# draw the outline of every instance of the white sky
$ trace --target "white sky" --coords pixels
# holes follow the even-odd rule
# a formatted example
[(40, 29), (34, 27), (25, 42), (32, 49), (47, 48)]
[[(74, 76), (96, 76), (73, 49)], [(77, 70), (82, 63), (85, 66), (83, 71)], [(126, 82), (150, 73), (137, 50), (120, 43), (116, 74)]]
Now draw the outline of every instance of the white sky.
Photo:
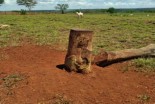
[[(38, 4), (32, 9), (35, 10), (54, 10), (56, 5), (56, 4), (65, 3), (69, 4), (69, 9), (95, 9), (99, 8), (99, 9), (112, 7), (117, 8), (155, 8), (155, 0), (37, 0)], [(5, 11), (11, 10), (13, 10), (28, 9), (23, 6), (20, 6), (16, 4), (16, 0), (5, 0), (5, 3), (4, 4), (0, 6), (0, 11), (7, 10)]]

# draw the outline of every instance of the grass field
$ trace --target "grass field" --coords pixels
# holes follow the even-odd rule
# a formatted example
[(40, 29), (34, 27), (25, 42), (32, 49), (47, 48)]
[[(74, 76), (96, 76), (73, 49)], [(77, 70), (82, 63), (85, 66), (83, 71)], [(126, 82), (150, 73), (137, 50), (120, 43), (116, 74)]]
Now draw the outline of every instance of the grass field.
[(94, 33), (94, 37), (93, 46), (94, 52), (97, 52), (99, 48), (103, 48), (106, 50), (117, 50), (127, 48), (132, 48), (144, 46), (155, 42), (155, 14), (151, 14), (147, 18), (147, 14), (143, 13), (139, 14), (138, 13), (131, 16), (128, 14), (116, 14), (112, 15), (106, 14), (86, 14), (85, 13), (84, 18), (80, 19), (77, 18), (75, 14), (63, 14), (65, 15), (58, 14), (26, 15), (0, 15), (0, 24), (7, 24), (11, 26), (10, 28), (6, 29), (1, 29), (0, 32), (0, 45), (1, 47), (12, 46), (20, 45), (21, 41), (28, 39), (30, 41), (35, 44), (42, 45), (49, 45), (57, 43), (58, 44), (64, 46), (64, 49), (68, 48), (67, 47), (68, 38), (70, 29), (75, 28), (86, 29), (93, 30), (95, 34)]

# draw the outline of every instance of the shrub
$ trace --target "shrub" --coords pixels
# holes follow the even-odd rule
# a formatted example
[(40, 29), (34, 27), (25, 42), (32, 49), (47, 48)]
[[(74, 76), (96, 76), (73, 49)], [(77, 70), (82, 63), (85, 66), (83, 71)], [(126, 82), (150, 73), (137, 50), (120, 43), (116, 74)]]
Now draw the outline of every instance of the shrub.
[(27, 11), (23, 9), (21, 9), (20, 14), (22, 15), (26, 15), (27, 13)]
[(107, 12), (112, 14), (113, 13), (117, 12), (114, 10), (116, 9), (112, 7), (108, 9)]

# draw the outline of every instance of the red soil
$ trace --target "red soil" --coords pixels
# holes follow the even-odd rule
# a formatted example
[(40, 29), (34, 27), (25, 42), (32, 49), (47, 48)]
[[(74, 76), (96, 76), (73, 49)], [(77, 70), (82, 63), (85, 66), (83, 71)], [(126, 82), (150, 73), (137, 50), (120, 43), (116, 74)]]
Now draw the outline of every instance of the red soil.
[[(114, 64), (103, 68), (95, 65), (92, 66), (93, 72), (89, 74), (83, 74), (71, 72), (71, 73), (61, 69), (57, 68), (57, 65), (63, 64), (66, 52), (57, 51), (48, 46), (38, 46), (28, 45), (26, 46), (13, 47), (2, 49), (0, 49), (0, 55), (1, 53), (0, 62), (0, 78), (4, 78), (6, 76), (11, 74), (18, 73), (23, 74), (28, 77), (19, 82), (15, 86), (11, 88), (7, 88), (3, 86), (3, 82), (4, 81), (0, 80), (0, 104), (51, 104), (55, 102), (63, 102), (65, 99), (74, 104), (142, 104), (144, 103), (155, 104), (155, 76), (145, 75), (143, 73), (139, 73), (132, 71), (128, 71), (123, 74), (121, 70), (126, 66), (126, 63), (120, 63)], [(150, 97), (149, 101), (145, 103), (145, 96), (143, 95), (147, 95), (146, 98)]]

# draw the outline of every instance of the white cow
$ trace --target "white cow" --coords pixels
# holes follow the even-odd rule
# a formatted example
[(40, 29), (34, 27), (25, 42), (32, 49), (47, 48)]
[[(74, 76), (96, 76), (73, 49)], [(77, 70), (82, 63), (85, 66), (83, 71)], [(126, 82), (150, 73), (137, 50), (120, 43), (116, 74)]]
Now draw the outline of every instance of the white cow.
[(81, 12), (76, 12), (76, 13), (80, 19), (80, 17), (83, 17), (83, 13)]

